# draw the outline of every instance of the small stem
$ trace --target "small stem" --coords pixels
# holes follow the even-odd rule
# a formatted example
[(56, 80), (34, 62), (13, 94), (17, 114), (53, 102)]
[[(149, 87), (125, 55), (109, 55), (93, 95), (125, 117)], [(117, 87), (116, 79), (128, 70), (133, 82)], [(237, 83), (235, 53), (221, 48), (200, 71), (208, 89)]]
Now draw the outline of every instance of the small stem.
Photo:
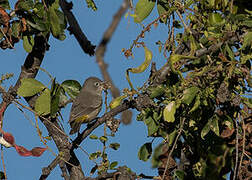
[(6, 180), (7, 178), (7, 176), (6, 169), (4, 160), (3, 147), (1, 144), (1, 158), (3, 166), (4, 172), (4, 176)]
[(185, 118), (183, 118), (181, 123), (180, 125), (180, 129), (179, 127), (178, 133), (172, 147), (171, 151), (169, 152), (165, 168), (163, 175), (161, 180), (164, 180), (166, 172), (168, 168), (169, 162), (170, 157), (171, 157), (174, 150), (176, 146), (178, 140), (183, 130), (184, 122), (185, 122)]

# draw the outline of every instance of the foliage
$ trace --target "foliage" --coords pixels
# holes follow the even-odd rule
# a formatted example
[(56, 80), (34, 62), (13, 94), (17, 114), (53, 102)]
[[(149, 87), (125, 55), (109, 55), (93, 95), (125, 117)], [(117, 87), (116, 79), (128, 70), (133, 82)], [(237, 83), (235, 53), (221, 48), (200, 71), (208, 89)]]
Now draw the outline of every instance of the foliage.
[[(237, 137), (239, 141), (247, 141), (236, 136), (233, 129), (237, 129), (248, 137), (249, 131), (242, 124), (252, 127), (248, 120), (251, 113), (251, 98), (249, 94), (251, 90), (251, 54), (252, 46), (251, 35), (252, 11), (244, 6), (237, 5), (239, 1), (234, 1), (234, 5), (228, 0), (213, 0), (197, 1), (189, 0), (182, 3), (178, 1), (167, 1), (161, 0), (157, 2), (157, 8), (160, 16), (156, 21), (169, 25), (169, 37), (164, 44), (159, 40), (165, 58), (169, 62), (163, 66), (171, 69), (162, 84), (156, 84), (155, 75), (149, 78), (149, 87), (143, 87), (139, 93), (144, 93), (150, 96), (154, 105), (142, 110), (138, 116), (138, 120), (144, 121), (148, 129), (148, 135), (154, 137), (161, 137), (168, 142), (168, 152), (172, 151), (170, 155), (172, 159), (178, 158), (184, 167), (178, 171), (168, 169), (170, 164), (159, 159), (167, 152), (154, 151), (155, 165), (166, 169), (167, 176), (176, 176), (179, 180), (187, 177), (199, 179), (223, 179), (224, 175), (231, 172), (231, 176), (236, 170), (234, 165), (238, 163), (234, 157), (238, 150), (234, 142)], [(142, 22), (151, 12), (155, 1), (145, 1), (139, 0), (136, 5), (136, 13), (135, 22)], [(139, 159), (145, 161), (150, 157), (151, 151), (147, 151), (146, 144), (139, 149)], [(180, 28), (179, 24), (184, 25), (184, 34), (174, 32), (175, 28)], [(249, 146), (242, 146), (238, 146), (249, 154)], [(127, 51), (133, 53), (132, 48), (138, 43), (137, 39)], [(182, 125), (183, 131), (181, 135), (177, 133)], [(241, 166), (248, 167), (245, 159)], [(182, 156), (188, 163), (183, 165)], [(150, 26), (142, 31), (150, 31)], [(174, 136), (179, 137), (176, 142)], [(141, 8), (140, 4), (147, 5)], [(206, 52), (201, 55), (201, 50)], [(145, 37), (142, 32), (141, 37)], [(174, 144), (176, 148), (172, 150)], [(166, 56), (169, 52), (170, 57)]]
[[(144, 47), (145, 59), (139, 67), (126, 69), (126, 77), (131, 89), (125, 89), (123, 95), (116, 98), (109, 104), (112, 111), (122, 104), (126, 98), (138, 112), (137, 121), (143, 121), (147, 127), (148, 135), (153, 141), (144, 143), (138, 151), (139, 160), (148, 161), (151, 157), (153, 167), (159, 169), (159, 175), (164, 179), (226, 179), (226, 175), (230, 173), (233, 177), (237, 172), (240, 179), (249, 176), (251, 149), (251, 141), (249, 141), (251, 130), (251, 110), (252, 106), (251, 91), (252, 27), (252, 6), (246, 6), (246, 1), (238, 0), (231, 1), (225, 0), (186, 0), (182, 1), (176, 0), (138, 0), (135, 6), (134, 23), (147, 23), (139, 35), (133, 42), (129, 49), (123, 51), (126, 58), (133, 57), (135, 47)], [(20, 0), (15, 4), (15, 12), (7, 13), (10, 8), (9, 4), (6, 0), (0, 2), (0, 23), (1, 27), (0, 38), (0, 45), (2, 49), (11, 48), (22, 39), (24, 48), (27, 52), (31, 52), (34, 46), (34, 35), (39, 34), (46, 36), (52, 34), (54, 38), (62, 40), (66, 38), (64, 33), (67, 23), (65, 16), (59, 9), (59, 0), (50, 1), (46, 0), (42, 1)], [(32, 78), (22, 79), (17, 94), (25, 98), (36, 96), (35, 109), (37, 115), (56, 117), (70, 98), (74, 99), (82, 86), (75, 80), (67, 80), (60, 84), (53, 78), (49, 87)], [(156, 43), (166, 59), (162, 67), (158, 70), (153, 66), (148, 81), (142, 87), (135, 89), (129, 78), (129, 73), (142, 73), (150, 65), (153, 55), (151, 51), (145, 44), (145, 32), (154, 31), (151, 27), (159, 24), (168, 28), (168, 37), (163, 43), (161, 39)], [(99, 176), (111, 170), (115, 170), (118, 165), (118, 161), (110, 162), (107, 147), (116, 150), (121, 146), (116, 142), (110, 143), (110, 139), (114, 134), (107, 134), (105, 129), (104, 135), (99, 137), (93, 134), (88, 137), (94, 141), (100, 142), (102, 149), (88, 155), (90, 160), (102, 160), (92, 168), (91, 174), (98, 171)], [(148, 17), (157, 6), (156, 19), (151, 22), (146, 22)], [(152, 151), (153, 142), (155, 138), (160, 138), (164, 141)], [(93, 0), (86, 0), (88, 6), (94, 10), (98, 9)], [(147, 104), (137, 102), (142, 96), (148, 97)], [(236, 171), (239, 163), (239, 171)]]

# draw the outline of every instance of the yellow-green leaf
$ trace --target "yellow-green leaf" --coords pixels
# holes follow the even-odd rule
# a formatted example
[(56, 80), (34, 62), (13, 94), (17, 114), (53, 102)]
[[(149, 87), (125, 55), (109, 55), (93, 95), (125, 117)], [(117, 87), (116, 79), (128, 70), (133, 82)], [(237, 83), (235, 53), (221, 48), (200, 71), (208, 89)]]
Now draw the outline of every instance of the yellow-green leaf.
[(141, 73), (147, 69), (150, 64), (150, 63), (152, 59), (152, 52), (145, 46), (144, 45), (145, 58), (143, 63), (139, 66), (135, 68), (130, 68), (126, 70), (126, 78), (132, 90), (133, 89), (134, 89), (129, 77), (129, 72), (136, 73)]
[(165, 121), (171, 123), (173, 123), (175, 120), (175, 115), (174, 117), (176, 110), (176, 108), (175, 101), (170, 102), (168, 105), (167, 104), (163, 111), (163, 116)]
[(157, 8), (159, 16), (162, 16), (165, 14), (165, 15), (164, 17), (161, 17), (162, 22), (166, 23), (167, 21), (167, 14), (166, 14), (165, 13), (169, 10), (170, 7), (168, 1), (166, 0), (158, 0), (157, 3)]
[(21, 84), (19, 88), (18, 89), (17, 94), (20, 96), (27, 97), (32, 96), (38, 93), (47, 87), (45, 86), (40, 82), (33, 78), (26, 78), (21, 80)]
[(193, 106), (189, 112), (187, 113), (191, 113), (198, 109), (198, 108), (200, 105), (201, 101), (200, 100), (200, 96), (198, 95), (197, 94), (195, 102)]
[(243, 49), (247, 47), (248, 46), (252, 47), (252, 32), (248, 32), (244, 37), (243, 45), (242, 45), (241, 49)]
[(156, 0), (139, 0), (136, 5), (135, 12), (134, 22), (136, 23), (140, 23), (141, 22), (146, 18), (147, 18), (153, 9), (155, 5)]
[(220, 25), (225, 23), (225, 18), (224, 20), (221, 16), (221, 14), (217, 13), (211, 13), (209, 16), (209, 21), (212, 26)]
[(69, 96), (74, 99), (79, 93), (80, 92), (81, 86), (79, 82), (75, 80), (65, 80), (61, 85), (62, 87)]
[(51, 98), (50, 91), (49, 89), (45, 89), (37, 99), (35, 103), (35, 111), (40, 115), (46, 115), (50, 113), (51, 102)]
[(30, 53), (32, 51), (34, 44), (34, 40), (33, 36), (23, 36), (23, 46), (26, 52)]
[(118, 150), (120, 148), (120, 144), (118, 143), (112, 143), (108, 146), (111, 148), (115, 150)]
[(124, 99), (128, 96), (127, 95), (123, 95), (121, 96), (120, 96), (112, 100), (109, 105), (110, 109), (112, 109), (120, 105), (123, 99)]
[(144, 120), (144, 122), (147, 126), (148, 130), (148, 136), (151, 136), (158, 131), (159, 127), (156, 123), (154, 119), (150, 116)]
[(49, 7), (49, 12), (48, 10), (49, 16), (49, 17), (51, 28), (52, 35), (56, 38), (59, 38), (60, 37), (61, 31), (59, 19), (56, 13), (56, 11), (53, 7)]
[(210, 130), (210, 125), (211, 124), (207, 123), (206, 124), (201, 131), (201, 138), (204, 139), (204, 138), (208, 133)]
[(152, 143), (144, 143), (146, 144), (142, 145), (138, 152), (138, 158), (143, 161), (147, 161), (150, 157), (152, 153)]
[(110, 163), (110, 165), (109, 169), (115, 169), (115, 168), (118, 164), (118, 162), (116, 161), (112, 161), (114, 162)]
[(181, 101), (182, 99), (182, 103), (189, 105), (191, 104), (191, 103), (194, 99), (199, 90), (199, 88), (194, 86), (192, 87), (191, 87), (183, 91), (183, 95)]

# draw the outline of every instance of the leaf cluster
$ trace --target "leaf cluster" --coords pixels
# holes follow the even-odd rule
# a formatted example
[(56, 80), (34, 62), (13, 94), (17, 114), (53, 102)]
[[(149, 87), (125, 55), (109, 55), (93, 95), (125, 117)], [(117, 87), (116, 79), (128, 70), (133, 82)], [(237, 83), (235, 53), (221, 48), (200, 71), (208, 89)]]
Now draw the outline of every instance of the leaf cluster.
[[(34, 45), (34, 35), (41, 33), (45, 36), (51, 33), (55, 38), (60, 40), (64, 40), (66, 36), (64, 32), (66, 28), (67, 24), (66, 18), (61, 10), (59, 10), (59, 0), (45, 0), (41, 1), (25, 0), (20, 0), (16, 2), (14, 9), (11, 9), (8, 0), (0, 2), (0, 23), (1, 27), (0, 36), (0, 47), (3, 49), (10, 48), (14, 48), (15, 43), (20, 42), (18, 41), (23, 40), (23, 47), (27, 52), (31, 52)], [(10, 13), (7, 12), (10, 11)]]
[[(176, 147), (171, 156), (172, 160), (176, 158), (180, 159), (180, 164), (184, 165), (182, 161), (182, 153), (188, 163), (180, 172), (186, 176), (202, 179), (207, 179), (211, 177), (214, 179), (221, 179), (228, 173), (233, 171), (235, 162), (234, 152), (239, 150), (235, 148), (235, 129), (244, 133), (246, 138), (250, 132), (242, 126), (242, 122), (249, 126), (249, 118), (251, 114), (251, 80), (251, 54), (252, 46), (251, 35), (252, 11), (244, 6), (239, 6), (239, 3), (231, 4), (231, 2), (226, 0), (210, 0), (198, 1), (188, 0), (183, 3), (176, 1), (157, 1), (158, 12), (162, 23), (171, 22), (171, 18), (176, 19), (176, 24), (172, 23), (169, 27), (170, 35), (166, 41), (173, 44), (170, 46), (160, 41), (158, 44), (164, 54), (169, 53), (168, 61), (156, 74), (156, 76), (161, 75), (158, 72), (167, 67), (171, 68), (164, 81), (158, 84), (155, 81), (155, 73), (149, 80), (149, 86), (142, 88), (142, 93), (148, 94), (151, 99), (153, 105), (140, 111), (137, 119), (144, 122), (147, 127), (149, 137), (160, 137), (164, 139), (165, 145), (169, 148), (165, 150), (159, 147), (159, 150), (154, 151), (153, 158), (153, 166), (161, 168), (167, 166), (162, 160), (163, 155), (171, 150), (175, 142)], [(140, 23), (149, 15), (153, 8), (156, 1), (139, 0), (136, 5), (135, 22)], [(139, 159), (146, 161), (152, 156), (152, 143), (148, 142), (143, 145), (139, 150)], [(176, 142), (174, 141), (182, 121), (184, 121), (182, 135)], [(184, 28), (184, 33), (174, 33), (172, 28), (178, 28), (177, 24), (183, 24)], [(237, 145), (248, 153), (249, 146), (243, 147)], [(176, 171), (171, 171), (169, 175), (177, 177)], [(245, 138), (239, 140), (248, 142)], [(162, 14), (166, 14), (171, 16), (162, 16)], [(187, 15), (182, 19), (183, 15)], [(245, 162), (241, 166), (245, 166)]]

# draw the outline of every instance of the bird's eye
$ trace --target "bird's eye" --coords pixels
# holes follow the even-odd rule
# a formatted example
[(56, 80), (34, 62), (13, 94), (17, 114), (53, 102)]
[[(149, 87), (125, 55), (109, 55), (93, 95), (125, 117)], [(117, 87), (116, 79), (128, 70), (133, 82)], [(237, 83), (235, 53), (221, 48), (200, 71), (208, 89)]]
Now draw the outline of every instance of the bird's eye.
[(95, 82), (94, 84), (97, 88), (100, 84), (99, 82)]

